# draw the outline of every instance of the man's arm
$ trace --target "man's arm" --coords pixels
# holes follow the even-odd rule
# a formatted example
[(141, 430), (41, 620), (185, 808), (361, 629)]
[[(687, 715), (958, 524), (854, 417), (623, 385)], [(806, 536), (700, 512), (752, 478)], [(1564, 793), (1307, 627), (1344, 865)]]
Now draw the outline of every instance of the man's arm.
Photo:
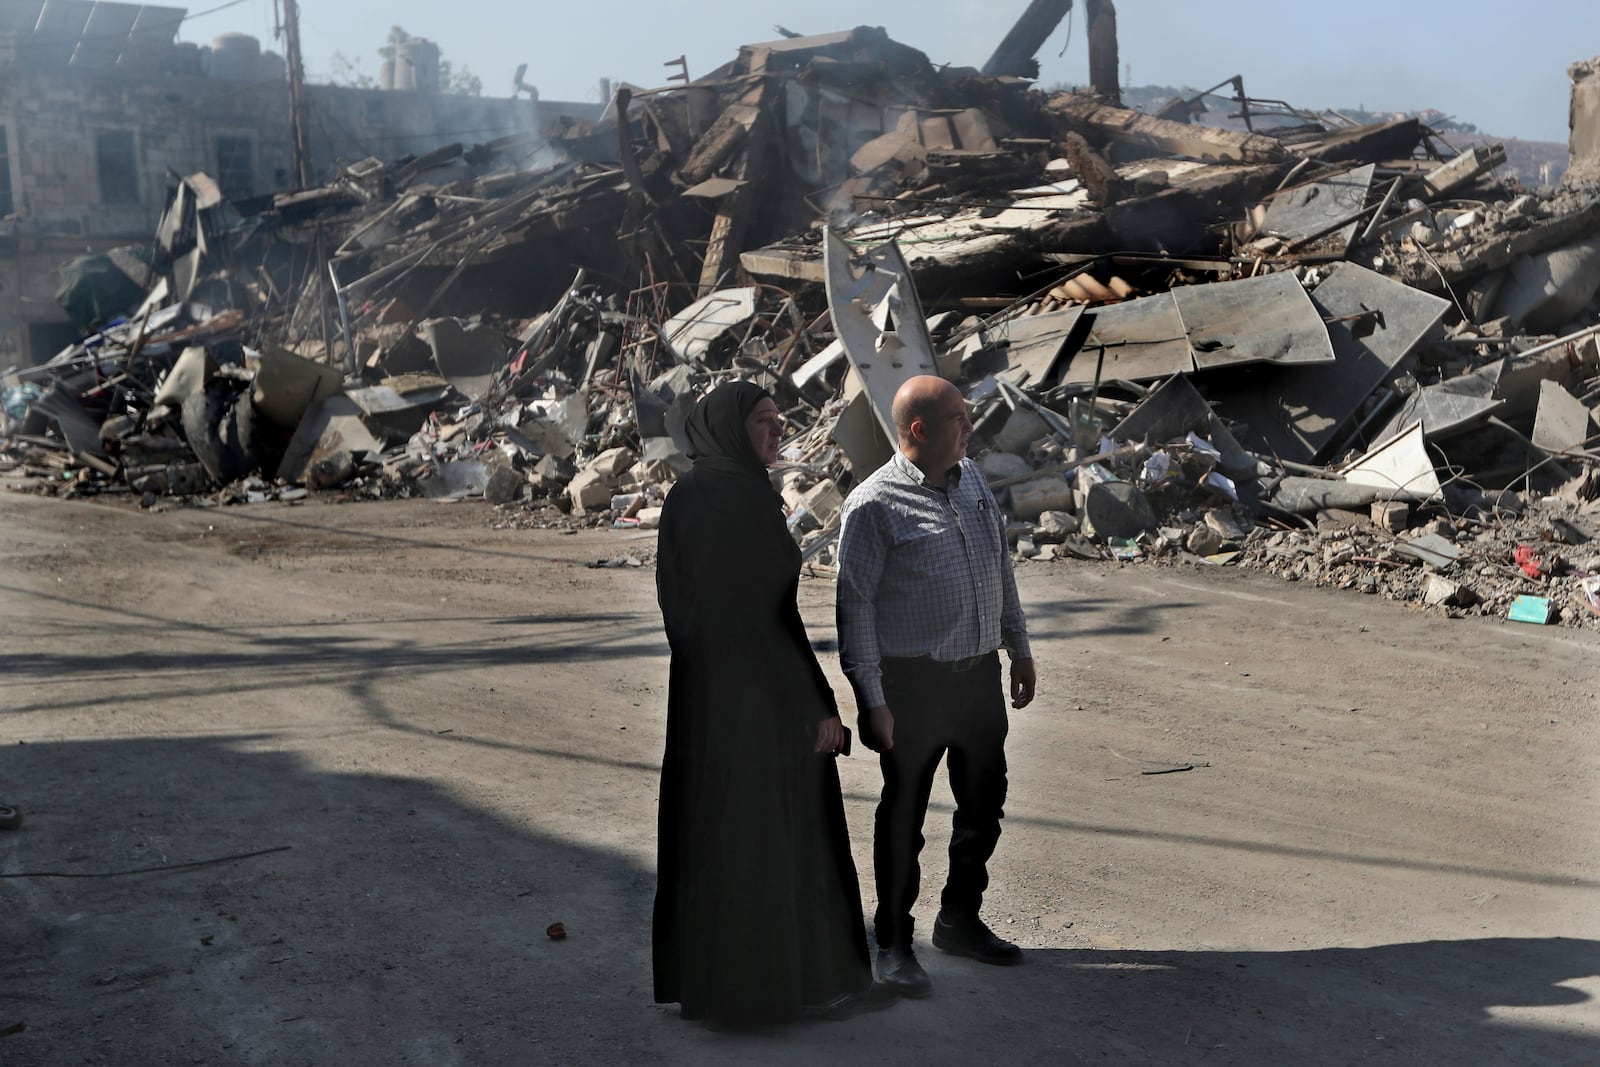
[(1012, 708), (1020, 709), (1032, 701), (1036, 687), (1036, 669), (1026, 631), (1026, 622), (1021, 607), (1005, 532), (1005, 518), (986, 483), (982, 483), (982, 488), (994, 510), (999, 530), (1001, 584), (1002, 588), (1001, 643), (1011, 653), (1010, 688)]
[(987, 484), (980, 483), (996, 520), (1001, 557), (999, 561), (1002, 600), (1000, 624), (1002, 646), (1008, 650), (1013, 661), (1032, 659), (1025, 618), (1021, 608), (1006, 536), (1006, 519)]
[(852, 685), (862, 712), (885, 704), (874, 602), (887, 560), (887, 543), (882, 533), (876, 508), (869, 504), (851, 507), (847, 504), (843, 515), (837, 556), (836, 619), (840, 645), (841, 664)]

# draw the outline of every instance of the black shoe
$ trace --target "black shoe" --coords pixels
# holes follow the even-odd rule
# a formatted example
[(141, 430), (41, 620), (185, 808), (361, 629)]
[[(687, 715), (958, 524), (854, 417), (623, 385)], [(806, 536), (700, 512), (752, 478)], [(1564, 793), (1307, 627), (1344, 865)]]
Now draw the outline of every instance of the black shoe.
[(899, 988), (875, 980), (867, 989), (858, 992), (843, 994), (823, 1004), (808, 1006), (804, 1011), (805, 1017), (830, 1021), (842, 1021), (861, 1014), (883, 1010), (892, 1006), (901, 996)]
[(922, 998), (931, 995), (933, 988), (931, 980), (918, 961), (911, 947), (907, 945), (879, 949), (876, 966), (878, 984), (898, 990), (899, 995), (910, 998)]
[(935, 947), (947, 953), (968, 957), (985, 963), (997, 965), (1013, 965), (1022, 962), (1023, 953), (1019, 947), (998, 937), (976, 916), (969, 916), (951, 923), (942, 912), (936, 917), (932, 932), (932, 942)]

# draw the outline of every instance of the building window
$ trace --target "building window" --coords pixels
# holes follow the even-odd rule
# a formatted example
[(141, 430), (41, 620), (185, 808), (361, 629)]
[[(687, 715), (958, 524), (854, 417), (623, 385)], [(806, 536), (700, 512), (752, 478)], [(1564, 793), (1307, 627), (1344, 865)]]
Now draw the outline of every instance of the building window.
[(121, 204), (138, 203), (139, 194), (134, 136), (132, 131), (120, 130), (100, 133), (96, 137), (96, 150), (101, 204)]
[(230, 200), (242, 200), (253, 196), (253, 162), (252, 143), (248, 137), (218, 136), (216, 140), (216, 150), (219, 186), (224, 196)]
[(12, 214), (14, 210), (10, 168), (8, 130), (4, 125), (0, 125), (0, 217)]

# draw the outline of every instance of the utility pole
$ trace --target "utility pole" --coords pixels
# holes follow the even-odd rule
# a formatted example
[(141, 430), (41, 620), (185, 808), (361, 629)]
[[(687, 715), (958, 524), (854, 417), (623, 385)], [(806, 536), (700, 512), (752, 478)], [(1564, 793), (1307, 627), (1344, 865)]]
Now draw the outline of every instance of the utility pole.
[(304, 73), (300, 46), (298, 1), (294, 0), (282, 0), (282, 17), (279, 32), (284, 38), (289, 81), (291, 136), (291, 161), (298, 189), (310, 188), (311, 183), (310, 157), (304, 94)]

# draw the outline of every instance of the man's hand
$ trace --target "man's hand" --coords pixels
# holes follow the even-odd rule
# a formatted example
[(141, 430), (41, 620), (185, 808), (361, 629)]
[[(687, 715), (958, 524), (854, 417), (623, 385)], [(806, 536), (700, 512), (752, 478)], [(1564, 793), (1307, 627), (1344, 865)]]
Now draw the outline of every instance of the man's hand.
[(893, 717), (888, 705), (881, 705), (868, 710), (866, 717), (868, 729), (862, 740), (872, 752), (885, 752), (893, 748)]
[(1012, 659), (1010, 673), (1010, 690), (1013, 709), (1020, 709), (1028, 705), (1034, 697), (1036, 685), (1036, 671), (1034, 659)]
[(817, 739), (814, 751), (818, 753), (837, 753), (841, 750), (844, 740), (844, 727), (838, 714), (821, 721), (817, 731)]

